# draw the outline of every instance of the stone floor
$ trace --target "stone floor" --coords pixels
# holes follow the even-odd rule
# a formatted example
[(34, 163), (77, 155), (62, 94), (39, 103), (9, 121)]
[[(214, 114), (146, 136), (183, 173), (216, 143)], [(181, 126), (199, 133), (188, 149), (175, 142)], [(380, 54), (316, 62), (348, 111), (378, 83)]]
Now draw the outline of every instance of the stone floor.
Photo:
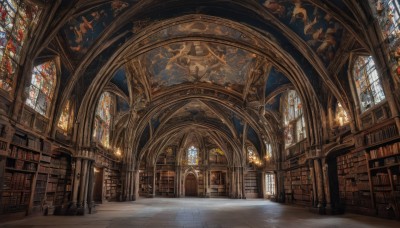
[(264, 200), (233, 200), (229, 199), (171, 198), (156, 198), (152, 199), (141, 199), (135, 202), (112, 203), (108, 203), (98, 206), (97, 213), (91, 215), (67, 217), (69, 216), (39, 216), (31, 217), (21, 220), (0, 224), (0, 227), (27, 228), (36, 227), (77, 228), (108, 227), (112, 228), (135, 227), (210, 227), (285, 227), (309, 228), (314, 227), (349, 227), (353, 228), (360, 227), (400, 227), (400, 222), (353, 214), (349, 214), (338, 216), (324, 216), (311, 213), (306, 209), (299, 207), (287, 206)]

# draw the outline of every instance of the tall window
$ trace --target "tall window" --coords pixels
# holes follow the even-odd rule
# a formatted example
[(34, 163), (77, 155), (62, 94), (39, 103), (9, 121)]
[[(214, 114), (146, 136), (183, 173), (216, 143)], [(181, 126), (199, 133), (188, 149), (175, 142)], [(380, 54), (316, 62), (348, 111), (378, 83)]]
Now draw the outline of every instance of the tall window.
[(71, 104), (70, 100), (68, 100), (60, 116), (59, 121), (57, 126), (65, 133), (69, 133), (72, 128), (72, 127), (74, 116), (73, 108)]
[(95, 119), (94, 128), (95, 129), (93, 135), (94, 139), (102, 145), (107, 148), (110, 148), (110, 141), (109, 143), (110, 134), (111, 120), (112, 118), (111, 113), (113, 102), (112, 103), (113, 98), (111, 94), (108, 92), (104, 92), (101, 96), (98, 104), (97, 107)]
[(271, 144), (267, 143), (265, 143), (266, 149), (266, 156), (265, 158), (268, 162), (272, 157), (272, 148)]
[(21, 51), (26, 40), (30, 29), (34, 27), (34, 25), (37, 21), (40, 11), (38, 7), (26, 1), (14, 0), (0, 0), (0, 88), (7, 92), (11, 92), (14, 86), (16, 70), (19, 62)]
[(376, 17), (377, 17), (379, 24), (381, 28), (384, 39), (390, 44), (394, 44), (400, 37), (400, 4), (398, 0), (370, 0), (370, 4), (371, 4)]
[(374, 61), (371, 56), (358, 56), (354, 64), (353, 73), (359, 100), (361, 105), (361, 110), (364, 111), (385, 99), (385, 96), (381, 84), (380, 79), (376, 70)]
[(306, 138), (305, 123), (303, 113), (301, 100), (295, 90), (289, 90), (283, 97), (282, 108), (283, 114), (284, 136), (285, 146), (286, 148)]
[(197, 165), (198, 163), (198, 149), (196, 147), (192, 146), (188, 148), (187, 155), (187, 161), (188, 165)]
[(369, 0), (372, 10), (380, 26), (385, 45), (385, 49), (388, 43), (390, 54), (388, 58), (390, 61), (393, 74), (400, 77), (400, 2), (397, 0)]
[(42, 115), (47, 116), (49, 109), (53, 97), (56, 81), (56, 65), (54, 60), (51, 60), (39, 65), (35, 66), (32, 73), (30, 85), (28, 89), (28, 96), (26, 102), (26, 104)]
[(266, 194), (269, 195), (275, 195), (275, 174), (271, 173), (267, 173), (265, 177), (266, 190)]
[(336, 121), (339, 126), (342, 126), (348, 123), (349, 123), (350, 120), (348, 115), (344, 108), (342, 106), (340, 102), (337, 102), (336, 111)]

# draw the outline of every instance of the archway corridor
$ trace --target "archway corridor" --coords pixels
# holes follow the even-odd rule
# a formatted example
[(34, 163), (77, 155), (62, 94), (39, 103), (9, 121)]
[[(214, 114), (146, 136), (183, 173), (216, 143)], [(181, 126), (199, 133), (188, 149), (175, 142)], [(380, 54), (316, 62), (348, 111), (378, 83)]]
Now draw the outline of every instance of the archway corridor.
[(398, 227), (398, 222), (394, 221), (354, 214), (349, 214), (337, 216), (316, 216), (304, 208), (279, 204), (274, 202), (259, 199), (243, 200), (221, 199), (187, 198), (141, 198), (135, 202), (113, 202), (104, 204), (97, 207), (97, 212), (86, 216), (69, 217), (63, 216), (29, 217), (22, 220), (7, 223), (0, 225), (0, 227), (9, 228), (21, 227), (38, 228), (54, 227), (61, 228), (68, 227), (81, 228), (123, 228), (127, 227), (134, 228), (175, 228), (179, 227), (202, 228), (221, 228), (225, 227), (233, 228), (238, 227), (247, 228), (270, 227), (280, 227), (284, 228), (297, 227), (305, 227), (309, 228), (318, 227), (339, 227), (343, 228), (374, 227)]

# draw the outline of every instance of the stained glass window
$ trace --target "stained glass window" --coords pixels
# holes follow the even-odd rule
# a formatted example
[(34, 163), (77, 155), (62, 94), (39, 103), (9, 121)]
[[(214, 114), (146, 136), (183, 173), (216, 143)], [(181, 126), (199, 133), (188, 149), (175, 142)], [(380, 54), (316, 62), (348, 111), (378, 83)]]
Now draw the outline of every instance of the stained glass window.
[(266, 146), (266, 158), (265, 156), (266, 160), (270, 160), (272, 157), (272, 148), (271, 144), (267, 143), (265, 144)]
[(21, 51), (30, 31), (36, 23), (40, 12), (38, 6), (32, 4), (27, 1), (13, 0), (0, 0), (0, 88), (7, 92), (11, 92), (14, 86), (15, 80), (15, 75), (18, 64)]
[(271, 195), (275, 195), (275, 174), (271, 173), (267, 173), (265, 177), (266, 190), (266, 194)]
[(113, 99), (112, 95), (108, 92), (104, 92), (101, 96), (99, 100), (99, 102), (97, 106), (95, 119), (93, 136), (95, 140), (105, 147), (108, 148), (110, 147), (110, 143), (109, 140), (110, 136), (111, 118), (112, 120), (111, 113), (113, 103)]
[(340, 102), (337, 102), (336, 111), (336, 121), (338, 125), (342, 126), (348, 123), (349, 123), (350, 120), (348, 115), (344, 108), (342, 106)]
[(361, 104), (361, 110), (364, 111), (385, 99), (385, 96), (381, 84), (379, 76), (376, 70), (374, 61), (371, 56), (358, 56), (354, 64), (353, 70), (353, 74), (358, 95), (359, 100)]
[(286, 148), (306, 138), (305, 122), (303, 114), (302, 104), (300, 98), (295, 90), (289, 90), (282, 98), (282, 110), (283, 114), (284, 136), (285, 146)]
[(56, 81), (57, 73), (55, 60), (51, 60), (39, 65), (35, 66), (32, 71), (31, 82), (27, 92), (27, 96), (26, 104), (42, 115), (47, 116), (54, 92)]
[(188, 165), (197, 165), (198, 163), (198, 149), (196, 147), (192, 146), (188, 148), (187, 155), (187, 161)]
[(70, 131), (72, 128), (72, 123), (74, 118), (74, 114), (72, 106), (70, 101), (68, 100), (60, 116), (58, 124), (58, 127), (66, 133)]
[(388, 45), (390, 53), (388, 57), (391, 63), (391, 67), (394, 75), (398, 76), (397, 80), (400, 80), (400, 18), (400, 2), (397, 0), (369, 0), (372, 10), (378, 22), (381, 29), (382, 34), (384, 41), (384, 49)]

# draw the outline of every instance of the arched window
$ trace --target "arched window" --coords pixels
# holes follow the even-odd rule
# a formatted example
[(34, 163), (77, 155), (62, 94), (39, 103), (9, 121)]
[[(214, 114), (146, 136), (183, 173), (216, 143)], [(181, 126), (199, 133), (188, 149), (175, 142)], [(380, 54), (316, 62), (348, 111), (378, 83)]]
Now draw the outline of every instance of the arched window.
[(18, 65), (21, 51), (31, 29), (33, 28), (37, 21), (40, 10), (37, 6), (32, 4), (27, 1), (13, 0), (4, 0), (0, 2), (0, 75), (0, 88), (6, 92), (10, 93), (14, 87), (16, 70)]
[(28, 96), (26, 102), (27, 105), (32, 108), (43, 116), (47, 116), (53, 96), (56, 83), (57, 74), (56, 68), (56, 64), (54, 60), (52, 60), (36, 66), (33, 68), (30, 85), (28, 89)]
[(353, 75), (360, 104), (361, 104), (361, 110), (364, 111), (385, 99), (385, 96), (381, 84), (380, 79), (376, 70), (374, 61), (371, 56), (360, 56), (356, 58), (353, 69)]
[(335, 117), (336, 121), (339, 126), (342, 126), (348, 123), (349, 123), (350, 119), (347, 113), (343, 107), (342, 106), (340, 102), (337, 102), (336, 110), (336, 114)]
[(303, 114), (302, 105), (300, 98), (295, 90), (291, 90), (284, 94), (282, 102), (283, 121), (284, 129), (284, 139), (286, 148), (306, 138), (305, 123)]
[(95, 116), (94, 129), (93, 138), (103, 146), (107, 148), (110, 148), (110, 130), (112, 117), (111, 112), (113, 104), (113, 99), (112, 95), (108, 92), (104, 92), (101, 96), (98, 103)]
[(187, 153), (187, 161), (188, 165), (197, 165), (198, 163), (198, 149), (196, 147), (192, 146), (188, 148)]
[(267, 143), (265, 143), (266, 149), (265, 158), (268, 162), (272, 157), (272, 148), (271, 144)]
[(74, 117), (74, 113), (73, 108), (71, 104), (70, 100), (68, 100), (60, 116), (59, 121), (57, 126), (65, 133), (69, 133), (72, 128), (73, 121)]

